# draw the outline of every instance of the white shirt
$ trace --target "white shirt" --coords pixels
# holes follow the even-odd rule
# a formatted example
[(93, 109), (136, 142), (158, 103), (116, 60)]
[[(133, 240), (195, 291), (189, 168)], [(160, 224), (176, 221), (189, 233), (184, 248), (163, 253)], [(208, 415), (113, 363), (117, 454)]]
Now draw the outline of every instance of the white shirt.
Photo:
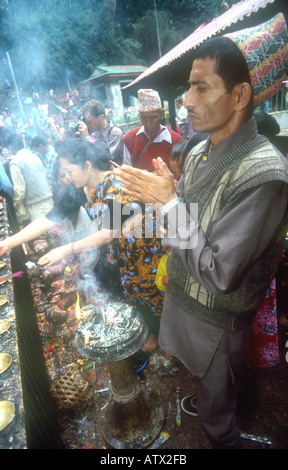
[(182, 105), (177, 114), (176, 122), (178, 125), (187, 123), (188, 121), (188, 116), (187, 109)]

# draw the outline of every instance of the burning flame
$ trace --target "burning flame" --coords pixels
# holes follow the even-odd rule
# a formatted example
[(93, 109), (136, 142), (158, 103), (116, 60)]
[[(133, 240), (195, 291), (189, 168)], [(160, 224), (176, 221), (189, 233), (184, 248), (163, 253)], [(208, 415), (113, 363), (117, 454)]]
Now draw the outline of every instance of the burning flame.
[(80, 304), (80, 300), (78, 292), (77, 293), (77, 300), (75, 306), (75, 314), (78, 322), (79, 321), (80, 321), (82, 316), (81, 313)]
[[(80, 306), (80, 298), (78, 292), (77, 293), (77, 300), (75, 306), (75, 315), (78, 322), (82, 319), (83, 319), (83, 315)], [(89, 330), (88, 332), (87, 329), (84, 333), (84, 341), (86, 346), (89, 342), (89, 339), (91, 334)]]
[(85, 331), (84, 334), (84, 340), (86, 346), (89, 342), (90, 335), (90, 331)]

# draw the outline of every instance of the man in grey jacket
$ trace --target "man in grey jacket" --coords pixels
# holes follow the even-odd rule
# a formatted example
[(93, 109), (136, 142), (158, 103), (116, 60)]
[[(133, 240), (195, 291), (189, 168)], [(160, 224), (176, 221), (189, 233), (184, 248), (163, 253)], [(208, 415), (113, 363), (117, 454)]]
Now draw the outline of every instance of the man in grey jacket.
[[(190, 76), (190, 87), (184, 103), (195, 132), (208, 132), (208, 139), (191, 150), (185, 164), (183, 175), (176, 190), (169, 170), (160, 158), (153, 162), (158, 175), (148, 174), (134, 168), (124, 166), (115, 172), (117, 179), (123, 183), (123, 190), (146, 202), (164, 204), (160, 211), (168, 217), (168, 229), (162, 244), (173, 248), (167, 264), (168, 280), (164, 309), (161, 320), (159, 343), (164, 350), (180, 359), (197, 377), (197, 403), (194, 397), (186, 397), (182, 405), (185, 412), (198, 416), (213, 448), (241, 448), (242, 444), (236, 417), (237, 393), (248, 350), (250, 335), (255, 315), (275, 274), (280, 260), (287, 228), (288, 204), (288, 165), (285, 159), (265, 137), (258, 135), (256, 122), (253, 116), (253, 90), (247, 64), (240, 50), (229, 38), (217, 38), (206, 41), (196, 52)], [(189, 210), (193, 203), (198, 207), (198, 219)]]

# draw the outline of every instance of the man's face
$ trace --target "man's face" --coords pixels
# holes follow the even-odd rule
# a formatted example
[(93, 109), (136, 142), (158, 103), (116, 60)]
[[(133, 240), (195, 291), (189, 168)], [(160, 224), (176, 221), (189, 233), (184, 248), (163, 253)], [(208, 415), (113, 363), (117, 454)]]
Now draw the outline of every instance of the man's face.
[(163, 117), (163, 112), (161, 109), (158, 113), (158, 111), (152, 111), (144, 113), (139, 113), (140, 120), (145, 129), (145, 131), (150, 138), (152, 138), (156, 135), (160, 128), (161, 121)]
[(104, 115), (100, 115), (97, 117), (93, 116), (90, 112), (88, 112), (85, 114), (85, 118), (87, 125), (90, 130), (94, 131), (98, 129), (101, 129), (103, 126)]
[(189, 80), (190, 84), (190, 88), (184, 100), (184, 105), (187, 109), (189, 119), (192, 123), (194, 131), (199, 132), (205, 132), (209, 134), (214, 145), (216, 145), (227, 137), (232, 133), (230, 123), (234, 113), (234, 95), (233, 91), (229, 94), (226, 90), (223, 79), (215, 73), (215, 61), (210, 59), (196, 59), (193, 64)]

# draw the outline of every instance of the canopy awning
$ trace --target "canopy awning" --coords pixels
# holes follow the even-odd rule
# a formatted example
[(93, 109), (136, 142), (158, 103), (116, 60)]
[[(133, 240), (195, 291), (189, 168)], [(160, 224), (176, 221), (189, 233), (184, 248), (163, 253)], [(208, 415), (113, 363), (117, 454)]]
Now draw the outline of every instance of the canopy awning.
[[(214, 19), (210, 22), (202, 25), (195, 31), (148, 68), (132, 82), (123, 89), (130, 89), (131, 94), (135, 94), (139, 88), (153, 88), (158, 90), (164, 100), (174, 96), (181, 94), (188, 88), (188, 81), (194, 52), (197, 46), (212, 36), (217, 36), (246, 27), (253, 26), (258, 22), (265, 21), (270, 18), (276, 12), (286, 10), (287, 15), (287, 0), (242, 0)], [(244, 20), (243, 26), (238, 23)], [(276, 8), (271, 9), (272, 5)]]

